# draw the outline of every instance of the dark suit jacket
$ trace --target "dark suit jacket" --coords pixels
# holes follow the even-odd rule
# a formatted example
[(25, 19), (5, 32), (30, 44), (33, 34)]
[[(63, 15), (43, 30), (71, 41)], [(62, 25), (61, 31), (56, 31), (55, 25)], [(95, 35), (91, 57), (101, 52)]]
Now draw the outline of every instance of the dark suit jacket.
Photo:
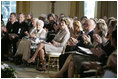
[(16, 21), (13, 25), (11, 22), (8, 22), (6, 26), (8, 32), (6, 33), (10, 34), (8, 33), (13, 33), (18, 35), (17, 39), (20, 39), (25, 36), (25, 33), (23, 32), (28, 31), (28, 25), (24, 22), (21, 23), (17, 22)]
[(25, 36), (25, 31), (28, 31), (28, 27), (27, 23), (23, 22), (22, 23), (18, 23), (18, 38), (20, 39)]
[[(85, 47), (87, 45), (85, 45), (82, 37), (82, 33), (78, 38), (78, 42), (79, 41), (76, 46), (76, 47), (80, 46)], [(86, 35), (89, 35), (91, 37), (91, 41), (93, 44), (93, 37), (94, 31), (93, 30), (91, 31)]]
[(13, 24), (10, 22), (8, 22), (6, 26), (7, 30), (7, 33), (13, 33), (18, 34), (18, 28), (19, 30), (18, 23), (19, 22), (16, 22)]
[(50, 23), (45, 25), (44, 28), (48, 29), (48, 31), (54, 31), (54, 30), (53, 26), (55, 22), (54, 21), (50, 22)]

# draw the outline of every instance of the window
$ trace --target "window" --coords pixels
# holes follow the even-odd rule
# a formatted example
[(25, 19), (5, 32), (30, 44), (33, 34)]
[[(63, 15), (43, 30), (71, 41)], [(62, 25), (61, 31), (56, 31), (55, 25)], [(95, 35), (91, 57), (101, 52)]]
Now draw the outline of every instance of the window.
[(88, 0), (84, 2), (84, 15), (88, 17), (86, 18), (94, 18), (95, 5), (95, 1), (91, 0)]
[(15, 12), (16, 14), (16, 1), (2, 1), (2, 10), (3, 20), (6, 26), (6, 24), (8, 19), (10, 15), (10, 13)]

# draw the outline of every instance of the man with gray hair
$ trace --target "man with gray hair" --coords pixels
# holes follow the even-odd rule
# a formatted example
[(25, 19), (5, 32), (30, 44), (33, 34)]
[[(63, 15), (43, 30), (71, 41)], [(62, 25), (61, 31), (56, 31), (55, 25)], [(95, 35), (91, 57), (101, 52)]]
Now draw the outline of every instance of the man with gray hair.
[(78, 46), (87, 47), (88, 47), (88, 43), (90, 42), (93, 43), (93, 39), (94, 29), (96, 25), (94, 21), (95, 20), (89, 19), (87, 19), (83, 25), (83, 30), (84, 30), (78, 38), (77, 41), (78, 39), (78, 44), (77, 42), (76, 46), (70, 46), (66, 48), (66, 52), (69, 51), (76, 51), (78, 47)]

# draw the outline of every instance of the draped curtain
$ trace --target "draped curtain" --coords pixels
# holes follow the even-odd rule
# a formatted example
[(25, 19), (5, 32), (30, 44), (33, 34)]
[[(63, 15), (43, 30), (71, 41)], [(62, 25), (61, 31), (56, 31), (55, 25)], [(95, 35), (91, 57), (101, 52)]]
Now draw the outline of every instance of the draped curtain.
[[(84, 16), (84, 1), (71, 1), (70, 13), (70, 17), (77, 16), (79, 19), (79, 21), (81, 17)], [(98, 18), (102, 18), (104, 16), (108, 16), (108, 1), (96, 1), (95, 6), (96, 4), (95, 8), (95, 11), (94, 16)]]
[(97, 18), (102, 18), (104, 16), (108, 16), (108, 1), (98, 1), (97, 4)]
[(71, 1), (70, 13), (70, 17), (77, 16), (79, 19), (79, 21), (81, 17), (84, 16), (84, 1)]
[(30, 13), (30, 1), (17, 1), (16, 10), (17, 15), (19, 13), (24, 13), (25, 15), (29, 13)]

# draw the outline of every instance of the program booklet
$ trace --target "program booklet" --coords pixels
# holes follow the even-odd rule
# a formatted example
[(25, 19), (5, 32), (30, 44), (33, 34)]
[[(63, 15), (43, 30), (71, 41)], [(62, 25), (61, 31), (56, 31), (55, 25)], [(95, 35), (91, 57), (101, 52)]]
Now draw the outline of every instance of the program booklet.
[(85, 48), (85, 47), (78, 46), (78, 48), (77, 52), (90, 55), (93, 54), (89, 48)]
[(18, 37), (18, 35), (14, 33), (12, 33), (8, 35)]

